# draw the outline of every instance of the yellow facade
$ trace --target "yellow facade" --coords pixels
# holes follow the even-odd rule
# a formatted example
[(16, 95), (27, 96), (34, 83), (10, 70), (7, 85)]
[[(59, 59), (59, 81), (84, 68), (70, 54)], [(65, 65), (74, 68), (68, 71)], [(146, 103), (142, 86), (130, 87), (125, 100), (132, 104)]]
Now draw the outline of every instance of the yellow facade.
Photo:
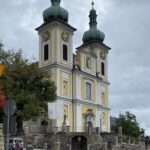
[(85, 90), (84, 77), (81, 77), (81, 97), (83, 101), (85, 98)]
[(72, 95), (72, 75), (71, 74), (66, 72), (60, 71), (60, 95), (63, 96), (67, 96), (71, 97)]
[[(71, 128), (71, 130), (75, 132), (78, 127), (78, 131), (83, 131), (84, 126), (85, 124), (85, 120), (84, 116), (90, 109), (94, 114), (94, 119), (93, 123), (94, 127), (100, 127), (100, 119), (102, 120), (102, 124), (109, 132), (109, 113), (110, 109), (108, 107), (108, 86), (109, 84), (107, 80), (107, 57), (102, 58), (101, 51), (108, 51), (108, 47), (101, 43), (97, 43), (93, 42), (88, 44), (84, 44), (80, 46), (77, 50), (76, 54), (73, 59), (73, 34), (75, 29), (66, 23), (62, 23), (60, 20), (55, 20), (55, 22), (50, 22), (46, 25), (42, 25), (39, 30), (40, 44), (39, 64), (40, 68), (46, 68), (50, 72), (52, 81), (55, 81), (57, 88), (57, 102), (59, 101), (63, 102), (63, 108), (59, 108), (63, 110), (62, 115), (58, 118), (50, 121), (49, 125), (51, 128), (54, 126), (61, 128), (64, 120), (64, 114), (67, 118), (67, 123)], [(48, 61), (44, 57), (44, 43), (49, 44), (49, 52)], [(105, 75), (102, 77), (101, 70), (101, 62), (105, 62)], [(67, 59), (63, 58), (66, 54)], [(64, 50), (64, 46), (68, 47)]]
[(96, 85), (94, 80), (92, 83), (92, 100), (95, 101), (96, 101)]

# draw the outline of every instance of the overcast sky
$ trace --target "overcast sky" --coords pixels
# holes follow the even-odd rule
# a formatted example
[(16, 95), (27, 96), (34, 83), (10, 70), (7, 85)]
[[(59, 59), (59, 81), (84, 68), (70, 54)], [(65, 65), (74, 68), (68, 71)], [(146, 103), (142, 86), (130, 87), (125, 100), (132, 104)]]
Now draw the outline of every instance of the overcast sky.
[[(146, 129), (146, 133), (150, 135), (150, 0), (95, 0), (95, 9), (97, 10), (98, 18), (98, 28), (104, 32), (106, 36), (104, 43), (112, 48), (109, 54), (109, 80), (111, 83), (109, 100), (110, 98), (111, 115), (116, 116), (120, 113), (123, 113), (128, 110), (135, 114), (142, 127)], [(42, 16), (43, 10), (50, 6), (50, 0), (0, 0), (0, 38), (7, 47), (7, 49), (23, 49), (25, 56), (30, 58), (34, 57), (38, 59), (38, 34), (34, 29), (43, 23)], [(91, 8), (91, 0), (62, 0), (61, 5), (69, 11), (69, 22), (73, 27), (78, 28), (74, 35), (74, 49), (82, 44), (82, 35), (89, 27), (89, 20), (88, 15)]]

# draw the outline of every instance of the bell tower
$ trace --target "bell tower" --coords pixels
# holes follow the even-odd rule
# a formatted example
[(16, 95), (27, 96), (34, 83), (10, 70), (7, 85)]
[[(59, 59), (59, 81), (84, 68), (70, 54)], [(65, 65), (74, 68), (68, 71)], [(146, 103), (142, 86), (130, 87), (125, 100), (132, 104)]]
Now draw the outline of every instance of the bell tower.
[[(77, 48), (76, 55), (76, 60), (78, 67), (73, 71), (74, 83), (72, 84), (76, 84), (76, 87), (80, 87), (80, 89), (77, 88), (75, 93), (74, 95), (74, 99), (76, 99), (76, 106), (75, 106), (78, 111), (82, 112), (81, 116), (78, 116), (80, 115), (74, 117), (76, 126), (80, 126), (84, 127), (85, 126), (80, 123), (82, 122), (86, 122), (86, 117), (81, 117), (87, 115), (84, 115), (90, 112), (87, 110), (91, 110), (92, 113), (95, 118), (93, 121), (93, 126), (96, 127), (100, 127), (102, 131), (109, 132), (110, 130), (110, 124), (109, 113), (110, 113), (108, 93), (109, 91), (108, 70), (108, 55), (110, 48), (106, 45), (104, 43), (105, 35), (102, 31), (98, 29), (97, 24), (97, 16), (96, 11), (94, 8), (94, 2), (92, 2), (92, 8), (89, 13), (89, 30), (87, 30), (83, 35), (83, 39), (82, 37), (83, 44)], [(81, 131), (79, 127), (74, 130)], [(82, 120), (77, 119), (80, 117), (81, 119)]]
[(69, 125), (71, 129), (72, 127), (72, 80), (73, 58), (73, 36), (75, 30), (77, 30), (70, 25), (68, 23), (69, 14), (68, 11), (60, 6), (61, 0), (51, 0), (51, 6), (45, 10), (43, 12), (43, 24), (36, 29), (38, 31), (39, 37), (39, 66), (40, 68), (49, 72), (53, 81), (55, 82), (57, 89), (56, 93), (57, 97), (56, 101), (58, 104), (59, 108), (58, 108), (62, 113), (61, 112), (62, 115), (52, 120), (50, 120), (50, 123), (52, 128), (57, 127), (62, 127), (64, 115), (66, 116), (66, 121), (68, 126)]
[(69, 14), (68, 14), (67, 10), (66, 10), (60, 6), (60, 0), (51, 0), (51, 6), (45, 10), (43, 12), (43, 18), (44, 22), (41, 26), (36, 29), (38, 31), (39, 37), (39, 67), (48, 67), (48, 66), (53, 64), (57, 64), (70, 68), (72, 68), (73, 56), (72, 54), (73, 50), (73, 42), (72, 44), (73, 33), (76, 29), (69, 25), (68, 22), (68, 18)]
[(108, 68), (108, 55), (110, 48), (104, 44), (105, 35), (102, 31), (98, 29), (97, 24), (97, 16), (96, 11), (94, 8), (94, 2), (92, 2), (92, 8), (89, 13), (89, 29), (83, 35), (82, 41), (83, 41), (82, 45), (77, 48), (76, 54), (73, 55), (73, 34), (76, 29), (68, 23), (69, 14), (67, 10), (60, 6), (61, 0), (51, 0), (51, 6), (43, 11), (43, 24), (36, 29), (39, 35), (39, 67), (43, 70), (49, 72), (53, 81), (54, 81), (57, 88), (56, 95), (57, 93), (57, 98), (54, 104), (50, 103), (48, 105), (51, 114), (48, 121), (50, 129), (57, 127), (62, 131), (64, 126), (69, 126), (71, 131), (76, 132), (84, 132), (89, 127), (96, 128), (100, 128), (104, 131), (109, 132), (110, 128), (109, 112), (110, 112), (108, 95), (109, 89), (108, 91), (109, 84), (107, 72)]

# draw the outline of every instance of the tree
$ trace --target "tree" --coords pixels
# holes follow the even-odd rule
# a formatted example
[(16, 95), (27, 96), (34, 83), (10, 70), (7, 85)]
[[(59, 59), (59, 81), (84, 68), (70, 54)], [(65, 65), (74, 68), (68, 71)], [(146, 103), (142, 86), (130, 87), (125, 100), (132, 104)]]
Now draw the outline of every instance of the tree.
[(0, 58), (1, 62), (5, 64), (5, 71), (4, 75), (0, 78), (0, 85), (3, 85), (7, 99), (10, 98), (16, 101), (17, 107), (17, 113), (16, 111), (17, 119), (17, 128), (21, 129), (22, 124), (22, 120), (28, 120), (32, 118), (34, 116), (38, 116), (40, 111), (40, 107), (44, 107), (46, 110), (45, 103), (46, 102), (52, 101), (56, 99), (56, 87), (53, 81), (50, 80), (50, 73), (41, 70), (38, 66), (38, 62), (33, 62), (23, 57), (23, 54), (21, 50), (20, 50), (16, 52), (11, 50), (12, 51), (5, 51), (1, 43), (0, 46)]
[(123, 135), (134, 137), (139, 137), (142, 133), (143, 135), (144, 129), (140, 128), (139, 124), (136, 119), (136, 116), (135, 115), (130, 113), (131, 112), (126, 112), (125, 114), (121, 114), (120, 113), (119, 118), (116, 119), (115, 123), (116, 124), (111, 127), (112, 131), (115, 131), (113, 132), (118, 133), (118, 128), (121, 127), (122, 127)]

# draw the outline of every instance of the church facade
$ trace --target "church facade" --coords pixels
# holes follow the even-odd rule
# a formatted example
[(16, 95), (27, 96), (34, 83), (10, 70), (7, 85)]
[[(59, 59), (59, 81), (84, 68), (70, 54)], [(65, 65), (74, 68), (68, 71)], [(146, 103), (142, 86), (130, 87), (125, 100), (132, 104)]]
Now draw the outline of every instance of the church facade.
[(68, 24), (68, 19), (69, 13), (65, 9), (60, 6), (60, 0), (51, 0), (51, 6), (43, 12), (43, 18), (44, 22), (41, 26), (36, 29), (39, 35), (39, 67), (49, 72), (52, 80), (55, 82), (57, 89), (57, 98), (56, 102), (58, 106), (55, 111), (56, 114), (61, 109), (63, 113), (54, 119), (49, 119), (49, 127), (52, 128), (57, 127), (61, 130), (65, 119), (65, 122), (72, 132), (84, 132), (87, 127), (98, 127), (101, 131), (106, 132), (110, 131), (110, 114), (109, 102), (108, 97), (109, 93), (108, 86), (109, 88), (108, 73), (108, 54), (110, 49), (104, 42), (105, 34), (97, 28), (97, 16), (96, 11), (94, 8), (94, 3), (92, 3), (92, 8), (90, 11), (89, 17), (90, 21), (89, 26), (89, 30), (84, 33), (82, 38), (83, 44), (76, 48), (76, 54), (74, 54), (73, 45), (73, 36), (76, 29)]

